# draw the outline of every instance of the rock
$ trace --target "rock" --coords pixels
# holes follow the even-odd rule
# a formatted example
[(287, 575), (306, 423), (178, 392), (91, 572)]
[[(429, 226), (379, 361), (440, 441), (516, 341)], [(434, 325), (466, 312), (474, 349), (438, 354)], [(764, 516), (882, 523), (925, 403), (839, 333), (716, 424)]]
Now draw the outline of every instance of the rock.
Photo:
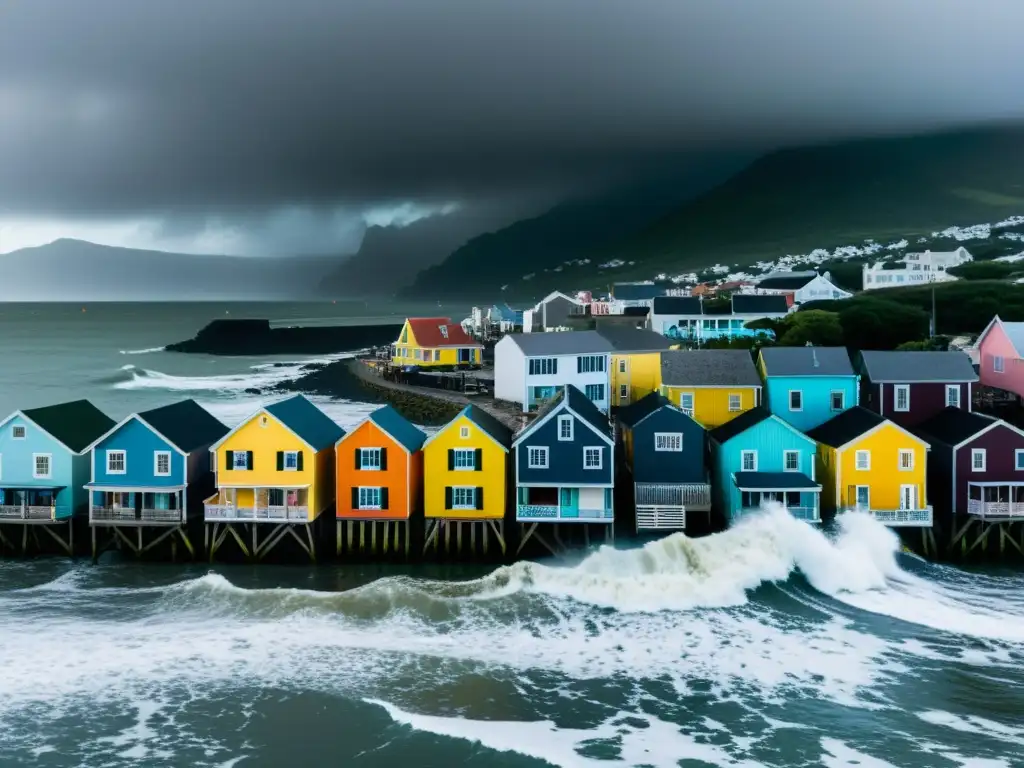
[(218, 319), (205, 326), (192, 339), (167, 345), (166, 351), (226, 355), (313, 354), (324, 354), (350, 351), (391, 344), (398, 337), (402, 324), (272, 328), (268, 319)]

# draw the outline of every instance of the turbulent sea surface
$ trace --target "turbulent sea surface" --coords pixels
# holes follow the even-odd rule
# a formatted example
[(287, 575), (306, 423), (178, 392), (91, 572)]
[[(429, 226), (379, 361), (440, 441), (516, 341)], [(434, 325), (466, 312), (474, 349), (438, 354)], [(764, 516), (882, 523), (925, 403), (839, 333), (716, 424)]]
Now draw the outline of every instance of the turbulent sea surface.
[[(1024, 575), (1016, 572), (972, 572), (930, 564), (901, 553), (894, 535), (869, 519), (850, 514), (825, 533), (771, 509), (725, 532), (698, 540), (677, 534), (649, 544), (596, 549), (569, 559), (488, 569), (431, 566), (191, 567), (117, 561), (92, 564), (56, 559), (0, 563), (0, 765), (77, 766), (548, 766), (847, 766), (996, 767), (1024, 765)], [(175, 356), (151, 350), (191, 334), (221, 307), (14, 307), (0, 305), (0, 411), (87, 396), (115, 416), (189, 395), (228, 422), (236, 421), (257, 405), (244, 389), (288, 370), (265, 366), (274, 361)], [(329, 317), (338, 307), (232, 307), (256, 316)], [(336, 401), (323, 404), (341, 424), (355, 423), (370, 406)]]

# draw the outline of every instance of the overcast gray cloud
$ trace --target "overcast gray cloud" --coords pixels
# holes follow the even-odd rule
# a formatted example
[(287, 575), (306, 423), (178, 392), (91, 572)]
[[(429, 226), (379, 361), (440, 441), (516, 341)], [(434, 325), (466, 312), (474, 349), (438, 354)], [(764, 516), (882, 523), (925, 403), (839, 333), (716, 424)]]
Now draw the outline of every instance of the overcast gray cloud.
[(301, 208), (319, 233), (330, 232), (339, 210), (348, 218), (402, 203), (436, 206), (455, 201), (548, 195), (691, 150), (750, 148), (1024, 116), (1024, 3), (1016, 0), (344, 0), (10, 0), (0, 4), (0, 205), (9, 215), (61, 219), (147, 217), (173, 220), (165, 226), (204, 231), (213, 216), (229, 231), (263, 216), (262, 228)]

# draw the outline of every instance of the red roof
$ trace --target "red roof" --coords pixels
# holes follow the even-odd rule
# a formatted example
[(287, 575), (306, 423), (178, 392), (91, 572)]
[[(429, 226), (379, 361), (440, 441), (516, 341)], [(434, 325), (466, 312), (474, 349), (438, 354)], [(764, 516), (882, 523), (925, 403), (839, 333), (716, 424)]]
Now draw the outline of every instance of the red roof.
[(450, 318), (408, 318), (408, 322), (419, 347), (426, 348), (449, 347), (483, 347), (466, 332), (460, 324), (452, 322)]

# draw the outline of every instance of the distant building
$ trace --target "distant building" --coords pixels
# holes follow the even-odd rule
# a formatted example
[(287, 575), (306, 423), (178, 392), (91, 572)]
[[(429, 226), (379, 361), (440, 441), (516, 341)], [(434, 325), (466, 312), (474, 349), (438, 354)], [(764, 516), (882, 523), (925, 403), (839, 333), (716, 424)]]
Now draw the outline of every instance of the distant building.
[(759, 319), (781, 319), (789, 313), (789, 307), (784, 296), (765, 296), (734, 294), (728, 306), (720, 306), (718, 302), (704, 301), (702, 297), (659, 297), (655, 299), (650, 322), (651, 329), (670, 338), (699, 341), (717, 338), (729, 338), (762, 335), (770, 335), (770, 331), (747, 329), (746, 323)]
[(922, 253), (909, 253), (901, 261), (903, 268), (887, 269), (884, 262), (877, 262), (872, 265), (864, 265), (862, 279), (863, 290), (867, 290), (950, 281), (955, 280), (955, 276), (948, 274), (948, 269), (973, 261), (973, 256), (962, 246), (951, 252), (934, 252), (929, 250)]
[(852, 294), (832, 284), (830, 272), (820, 274), (815, 271), (784, 271), (769, 274), (760, 280), (753, 286), (742, 288), (741, 292), (747, 294), (792, 296), (792, 303), (797, 305), (816, 300), (835, 300), (851, 298)]
[(654, 299), (665, 294), (666, 287), (652, 282), (636, 282), (634, 283), (616, 283), (612, 285), (611, 298), (612, 314), (621, 313), (628, 307), (650, 307)]
[[(568, 320), (570, 316), (576, 316), (584, 314), (586, 310), (586, 304), (561, 292), (556, 291), (549, 294), (534, 307), (531, 316), (530, 329), (534, 331), (545, 331), (568, 326)], [(526, 330), (526, 321), (524, 312), (524, 330)]]

